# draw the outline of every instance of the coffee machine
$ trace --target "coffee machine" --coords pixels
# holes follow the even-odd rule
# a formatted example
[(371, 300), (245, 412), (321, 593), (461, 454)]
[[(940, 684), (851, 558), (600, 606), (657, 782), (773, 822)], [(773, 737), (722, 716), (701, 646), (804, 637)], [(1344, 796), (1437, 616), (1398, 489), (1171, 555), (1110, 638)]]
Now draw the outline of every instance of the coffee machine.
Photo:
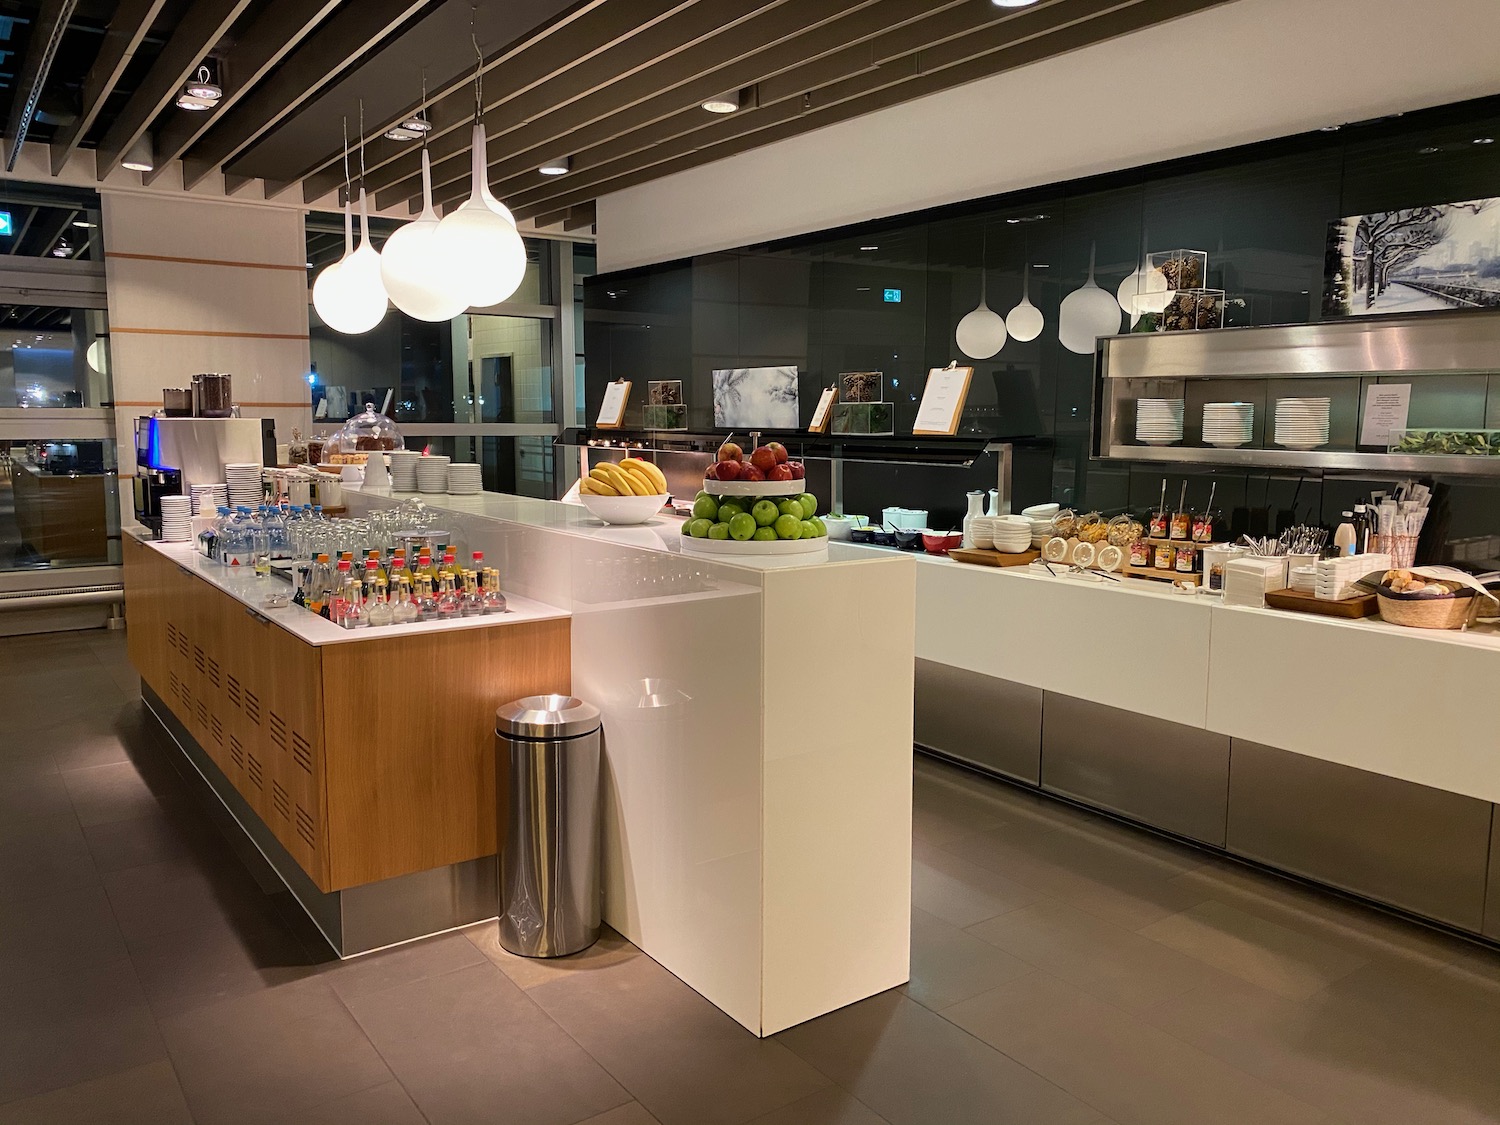
[(161, 524), (160, 497), (170, 495), (188, 495), (193, 485), (223, 483), (225, 463), (263, 463), (262, 419), (161, 417), (147, 416), (136, 419), (136, 446), (135, 509), (138, 522), (159, 532)]

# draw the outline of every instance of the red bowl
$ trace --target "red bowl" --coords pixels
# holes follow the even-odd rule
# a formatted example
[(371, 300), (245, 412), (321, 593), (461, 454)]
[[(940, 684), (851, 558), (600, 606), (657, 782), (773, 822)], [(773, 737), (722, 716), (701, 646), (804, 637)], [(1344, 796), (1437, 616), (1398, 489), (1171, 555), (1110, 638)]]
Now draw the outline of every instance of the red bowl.
[(953, 533), (943, 534), (923, 531), (922, 540), (927, 553), (938, 555), (946, 555), (949, 550), (961, 547), (963, 536), (959, 533)]

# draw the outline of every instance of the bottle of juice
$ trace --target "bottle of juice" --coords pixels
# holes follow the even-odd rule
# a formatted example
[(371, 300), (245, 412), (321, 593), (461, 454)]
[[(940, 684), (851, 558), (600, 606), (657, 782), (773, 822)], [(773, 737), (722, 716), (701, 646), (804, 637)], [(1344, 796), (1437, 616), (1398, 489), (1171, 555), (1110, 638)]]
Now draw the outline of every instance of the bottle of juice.
[(352, 573), (352, 560), (345, 558), (339, 561), (337, 568), (336, 582), (329, 601), (329, 618), (336, 624), (342, 624), (349, 605), (349, 598)]
[(460, 600), (454, 589), (452, 575), (444, 573), (440, 581), (440, 590), (437, 596), (437, 616), (439, 620), (451, 620), (462, 616)]

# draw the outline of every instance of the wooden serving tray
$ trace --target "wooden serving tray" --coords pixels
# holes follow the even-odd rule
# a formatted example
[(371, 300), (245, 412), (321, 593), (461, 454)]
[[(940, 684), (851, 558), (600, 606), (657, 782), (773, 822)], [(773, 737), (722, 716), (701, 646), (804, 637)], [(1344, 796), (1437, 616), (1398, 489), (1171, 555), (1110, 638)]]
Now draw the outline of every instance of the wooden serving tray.
[(1202, 575), (1200, 571), (1182, 572), (1172, 569), (1136, 566), (1126, 563), (1121, 570), (1124, 576), (1137, 579), (1161, 581), (1176, 584), (1184, 583), (1194, 585), (1202, 585)]
[(1278, 591), (1270, 591), (1265, 594), (1265, 601), (1268, 607), (1291, 611), (1305, 612), (1343, 618), (1357, 619), (1378, 615), (1377, 595), (1371, 593), (1336, 601), (1321, 599), (1312, 594), (1288, 589)]
[(1017, 553), (1003, 553), (988, 549), (973, 549), (955, 548), (948, 551), (948, 556), (956, 561), (991, 567), (1006, 567), (1026, 565), (1040, 558), (1040, 550), (1032, 549)]

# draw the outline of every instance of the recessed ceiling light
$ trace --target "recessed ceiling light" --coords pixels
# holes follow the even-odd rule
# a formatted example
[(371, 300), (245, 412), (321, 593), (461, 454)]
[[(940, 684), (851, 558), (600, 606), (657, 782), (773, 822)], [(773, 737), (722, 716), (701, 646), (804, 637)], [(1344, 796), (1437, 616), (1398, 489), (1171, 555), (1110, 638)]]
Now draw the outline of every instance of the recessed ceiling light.
[(862, 251), (867, 252), (877, 251), (880, 247), (877, 245), (862, 245), (858, 248)]
[(1031, 263), (1031, 269), (1045, 269), (1050, 268), (1050, 264), (1046, 263)]
[(570, 170), (570, 158), (565, 156), (545, 161), (541, 164), (538, 170), (541, 174), (549, 176), (558, 176), (567, 174)]
[(76, 228), (87, 229), (92, 229), (97, 225), (87, 220), (79, 219), (73, 220), (71, 225)]
[(403, 121), (399, 124), (384, 132), (383, 136), (388, 139), (399, 141), (409, 141), (419, 139), (431, 130), (431, 123), (420, 117), (414, 116)]
[(1419, 149), (1418, 154), (1427, 155), (1438, 153), (1441, 149), (1437, 146), (1426, 146)]
[(869, 292), (871, 287), (867, 286), (861, 286), (857, 288), (856, 292)]
[(1487, 137), (1474, 138), (1473, 143), (1477, 145), (1486, 145), (1494, 143), (1493, 138)]
[(1029, 6), (1038, 2), (1038, 0), (992, 0), (994, 6), (1005, 8), (1020, 8)]
[(717, 114), (727, 114), (736, 112), (740, 107), (737, 99), (732, 100), (728, 96), (711, 99), (703, 102), (701, 107), (706, 111)]
[(1340, 126), (1335, 124), (1336, 125), (1327, 125), (1320, 127), (1320, 131), (1327, 132), (1332, 132), (1340, 130)]

